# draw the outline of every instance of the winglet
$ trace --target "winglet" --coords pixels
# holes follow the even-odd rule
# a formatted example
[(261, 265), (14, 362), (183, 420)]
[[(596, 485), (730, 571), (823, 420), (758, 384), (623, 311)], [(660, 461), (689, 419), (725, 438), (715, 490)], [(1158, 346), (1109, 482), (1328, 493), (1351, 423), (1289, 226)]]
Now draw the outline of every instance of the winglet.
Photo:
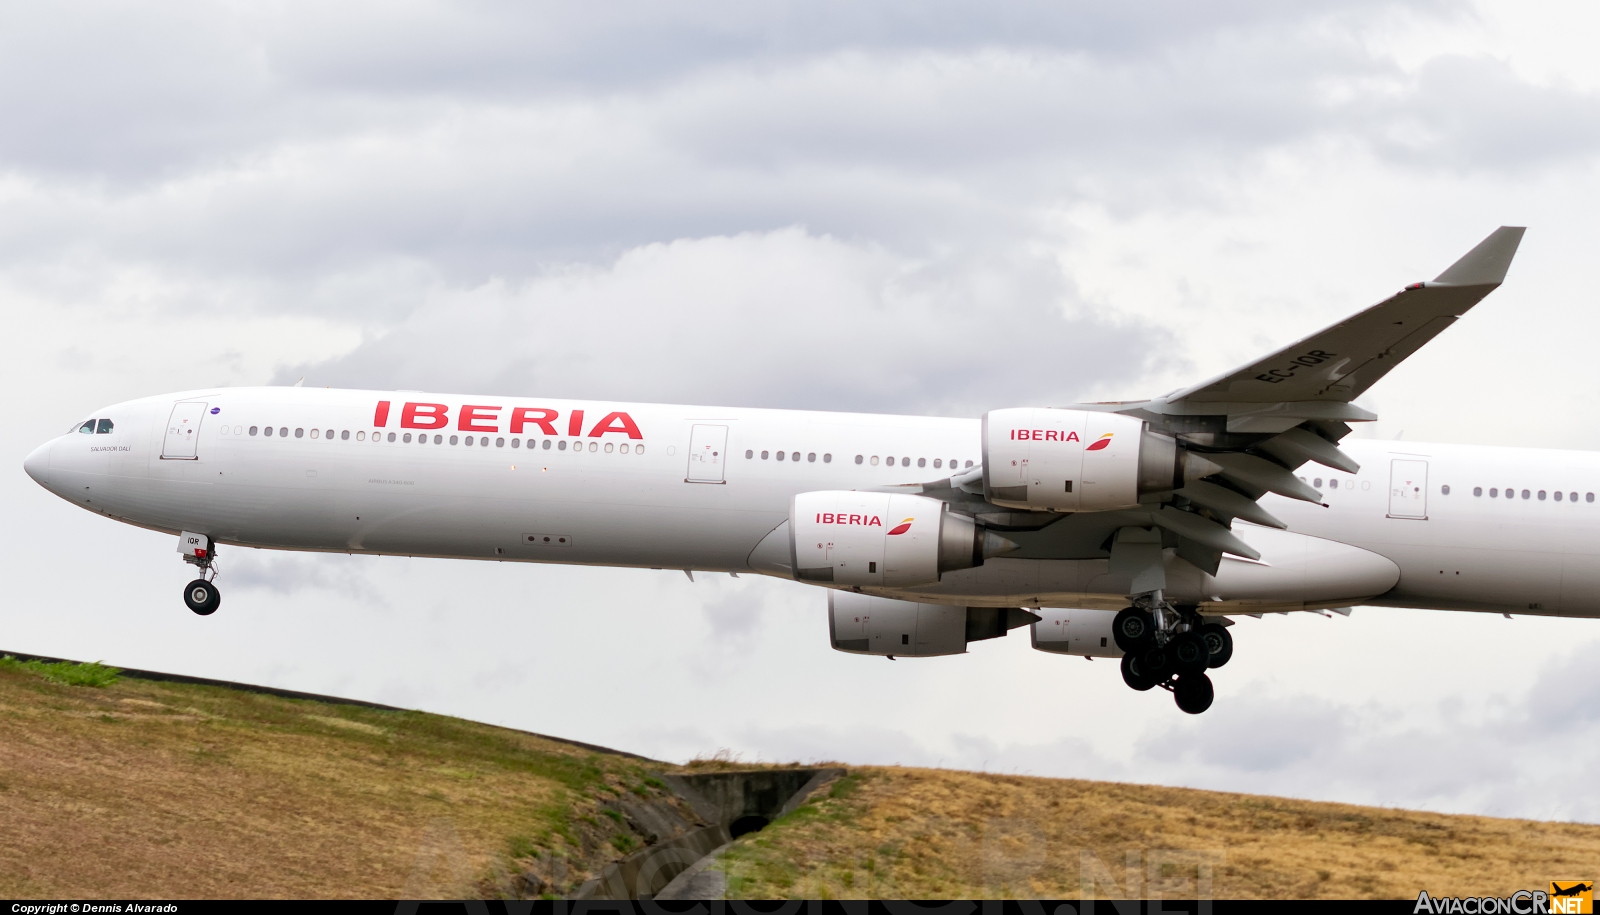
[(1503, 282), (1526, 228), (1504, 226), (1496, 230), (1437, 277), (1433, 282), (1458, 286), (1499, 285)]

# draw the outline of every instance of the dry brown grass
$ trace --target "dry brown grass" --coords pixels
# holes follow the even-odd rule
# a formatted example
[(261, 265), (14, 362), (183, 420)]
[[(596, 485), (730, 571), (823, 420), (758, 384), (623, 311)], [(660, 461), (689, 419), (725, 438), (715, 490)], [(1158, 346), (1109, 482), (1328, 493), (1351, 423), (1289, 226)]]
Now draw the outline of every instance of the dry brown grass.
[(519, 889), (506, 878), (527, 868), (536, 856), (564, 858), (566, 885), (574, 885), (615, 854), (622, 828), (602, 812), (608, 801), (628, 793), (660, 798), (646, 762), (601, 754), (494, 727), (439, 716), (300, 701), (225, 689), (124, 679), (104, 689), (55, 683), (13, 666), (0, 669), (0, 872), (0, 895), (13, 898), (208, 897), (365, 897), (495, 895)]
[(1149, 896), (1260, 899), (1337, 898), (1415, 898), (1416, 894), (1506, 894), (1517, 889), (1544, 889), (1550, 879), (1590, 878), (1600, 871), (1600, 826), (1444, 815), (1183, 789), (934, 770), (858, 768), (830, 792), (762, 831), (740, 839), (718, 866), (729, 874), (729, 897), (915, 898), (1032, 897), (1052, 898)]

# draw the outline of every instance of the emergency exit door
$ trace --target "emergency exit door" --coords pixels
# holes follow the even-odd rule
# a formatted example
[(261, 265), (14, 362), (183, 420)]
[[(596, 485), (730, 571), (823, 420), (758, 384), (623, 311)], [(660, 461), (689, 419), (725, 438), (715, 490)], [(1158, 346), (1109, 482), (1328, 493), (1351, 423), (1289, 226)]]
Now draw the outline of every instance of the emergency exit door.
[(688, 460), (687, 483), (724, 483), (724, 468), (726, 457), (727, 426), (697, 424), (692, 426)]
[(1424, 460), (1406, 459), (1393, 459), (1391, 463), (1391, 476), (1388, 518), (1423, 520), (1427, 519), (1428, 462)]
[(197, 460), (197, 451), (198, 431), (207, 406), (205, 403), (183, 402), (175, 405), (169, 420), (160, 457), (167, 460)]

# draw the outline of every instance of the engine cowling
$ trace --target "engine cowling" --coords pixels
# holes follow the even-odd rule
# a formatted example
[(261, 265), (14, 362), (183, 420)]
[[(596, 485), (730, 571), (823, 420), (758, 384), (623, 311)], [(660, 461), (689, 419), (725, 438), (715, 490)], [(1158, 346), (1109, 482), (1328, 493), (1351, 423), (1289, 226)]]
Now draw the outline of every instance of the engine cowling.
[(1117, 611), (1109, 610), (1075, 608), (1071, 609), (1041, 609), (1037, 611), (1039, 618), (1031, 627), (1032, 647), (1041, 651), (1090, 657), (1121, 658), (1124, 652), (1116, 645), (1112, 632), (1112, 624)]
[(1048, 408), (1015, 408), (991, 411), (983, 417), (984, 495), (989, 502), (1009, 508), (1063, 512), (1091, 512), (1138, 508), (1141, 495), (1172, 491), (1190, 480), (1221, 471), (1222, 467), (1181, 447), (1174, 438), (1149, 431), (1142, 420), (1114, 413)]
[(829, 633), (833, 649), (850, 653), (902, 657), (927, 657), (965, 653), (969, 642), (1004, 636), (1009, 631), (1039, 618), (1019, 608), (969, 607), (919, 603), (835, 590), (829, 592)]
[(819, 491), (799, 494), (792, 500), (790, 522), (791, 569), (798, 580), (856, 586), (908, 587), (938, 582), (943, 573), (982, 565), (985, 558), (1017, 548), (1014, 543), (989, 532), (968, 516), (950, 512), (945, 502), (921, 496), (850, 491)]

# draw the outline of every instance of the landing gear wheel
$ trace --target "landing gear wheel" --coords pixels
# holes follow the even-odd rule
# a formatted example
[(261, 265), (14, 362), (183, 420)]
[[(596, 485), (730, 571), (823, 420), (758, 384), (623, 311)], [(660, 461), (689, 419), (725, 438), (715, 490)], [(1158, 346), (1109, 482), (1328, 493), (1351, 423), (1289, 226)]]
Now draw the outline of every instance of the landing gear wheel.
[(198, 615), (211, 615), (220, 606), (220, 592), (212, 583), (202, 579), (198, 579), (186, 585), (184, 593), (184, 600), (189, 609)]
[(1131, 688), (1137, 691), (1147, 691), (1153, 688), (1156, 684), (1155, 680), (1145, 675), (1137, 654), (1124, 654), (1121, 664), (1121, 673), (1126, 684)]
[(1200, 637), (1205, 641), (1209, 654), (1208, 667), (1213, 668), (1218, 668), (1225, 665), (1231, 658), (1233, 650), (1233, 640), (1227, 628), (1217, 623), (1206, 623), (1201, 626), (1198, 631)]
[(1146, 647), (1153, 638), (1155, 631), (1154, 620), (1148, 612), (1136, 607), (1128, 607), (1118, 612), (1113, 621), (1113, 637), (1116, 645), (1126, 653), (1133, 652)]
[(1176, 679), (1173, 689), (1174, 699), (1180, 710), (1189, 714), (1199, 714), (1205, 711), (1212, 705), (1214, 698), (1214, 688), (1209, 678), (1203, 673), (1197, 674), (1182, 674)]
[(1207, 668), (1210, 657), (1209, 649), (1204, 639), (1198, 634), (1192, 631), (1178, 634), (1168, 642), (1166, 649), (1172, 659), (1173, 669), (1180, 675), (1202, 674)]
[(1157, 683), (1164, 681), (1174, 673), (1172, 654), (1168, 647), (1158, 646), (1153, 646), (1137, 653), (1138, 665), (1145, 676)]

